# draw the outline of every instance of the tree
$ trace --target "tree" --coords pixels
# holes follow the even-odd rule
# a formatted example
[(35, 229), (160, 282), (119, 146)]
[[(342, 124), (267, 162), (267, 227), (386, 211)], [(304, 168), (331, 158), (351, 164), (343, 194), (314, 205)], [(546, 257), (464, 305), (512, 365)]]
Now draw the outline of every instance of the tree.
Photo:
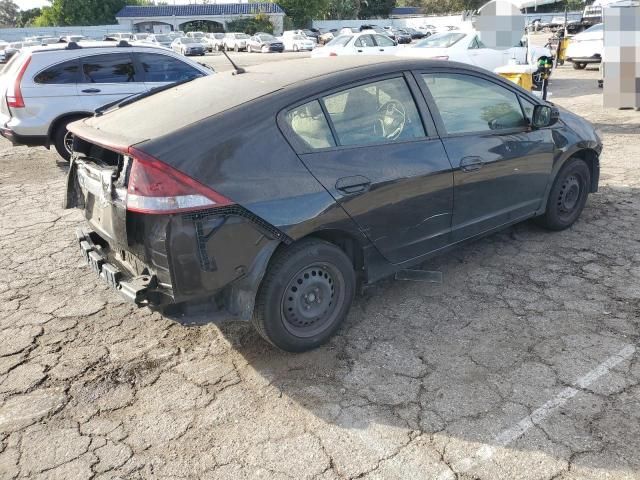
[(146, 0), (49, 0), (51, 6), (42, 8), (42, 12), (40, 16), (35, 19), (34, 24), (38, 26), (60, 26), (83, 25), (99, 25), (112, 24), (116, 23), (115, 14), (126, 5), (146, 5), (150, 3)]
[(0, 26), (5, 27), (12, 27), (16, 25), (18, 17), (19, 7), (11, 0), (0, 0)]
[(21, 28), (30, 26), (34, 24), (35, 19), (41, 15), (42, 11), (40, 8), (31, 8), (33, 9), (24, 10), (19, 12), (17, 21), (16, 26)]
[(304, 28), (310, 26), (312, 19), (324, 18), (329, 11), (331, 0), (281, 0), (277, 2), (284, 10), (289, 18), (290, 17), (293, 25), (297, 28)]

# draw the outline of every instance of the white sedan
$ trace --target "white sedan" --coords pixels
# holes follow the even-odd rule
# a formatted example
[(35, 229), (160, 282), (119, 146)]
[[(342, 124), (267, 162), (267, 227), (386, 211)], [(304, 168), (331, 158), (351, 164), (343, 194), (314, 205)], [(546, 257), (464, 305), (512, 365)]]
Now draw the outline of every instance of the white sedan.
[(600, 63), (601, 61), (604, 48), (604, 36), (603, 23), (593, 26), (571, 38), (565, 54), (566, 60), (572, 62), (575, 69), (584, 69), (590, 63)]
[(312, 57), (322, 57), (352, 55), (391, 55), (395, 54), (398, 47), (394, 41), (385, 35), (366, 30), (360, 33), (349, 35), (339, 35), (322, 47), (315, 49), (312, 53)]
[(476, 32), (450, 31), (433, 35), (419, 42), (412, 47), (402, 49), (397, 52), (397, 56), (402, 56), (450, 60), (473, 65), (492, 71), (497, 68), (508, 64), (512, 59), (519, 64), (528, 64), (535, 65), (541, 56), (552, 56), (549, 48), (532, 46), (528, 49), (523, 46), (517, 46), (506, 49), (494, 49), (486, 47), (480, 40)]

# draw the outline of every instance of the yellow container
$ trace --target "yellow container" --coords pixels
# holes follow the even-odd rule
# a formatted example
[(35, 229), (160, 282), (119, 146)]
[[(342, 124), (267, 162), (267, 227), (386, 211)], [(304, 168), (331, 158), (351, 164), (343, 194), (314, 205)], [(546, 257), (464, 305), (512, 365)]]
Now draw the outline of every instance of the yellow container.
[(571, 39), (570, 37), (563, 37), (559, 42), (556, 54), (557, 58), (558, 59), (560, 64), (563, 64), (566, 56), (566, 51)]
[(535, 70), (535, 68), (529, 65), (507, 65), (495, 69), (494, 72), (502, 77), (515, 83), (521, 87), (529, 91), (533, 90), (533, 81), (532, 76)]
[(500, 76), (515, 83), (526, 90), (531, 91), (533, 87), (532, 75), (529, 73), (499, 73)]

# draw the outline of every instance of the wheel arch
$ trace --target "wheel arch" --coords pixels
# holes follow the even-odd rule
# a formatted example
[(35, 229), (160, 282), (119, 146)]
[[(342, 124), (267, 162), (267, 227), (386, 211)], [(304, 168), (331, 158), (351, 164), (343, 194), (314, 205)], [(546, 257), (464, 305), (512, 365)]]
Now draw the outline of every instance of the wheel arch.
[(70, 118), (79, 117), (77, 118), (85, 117), (89, 117), (93, 115), (93, 112), (81, 111), (75, 111), (73, 112), (67, 112), (56, 117), (51, 123), (48, 130), (47, 134), (47, 138), (50, 144), (54, 134), (57, 129), (62, 121)]

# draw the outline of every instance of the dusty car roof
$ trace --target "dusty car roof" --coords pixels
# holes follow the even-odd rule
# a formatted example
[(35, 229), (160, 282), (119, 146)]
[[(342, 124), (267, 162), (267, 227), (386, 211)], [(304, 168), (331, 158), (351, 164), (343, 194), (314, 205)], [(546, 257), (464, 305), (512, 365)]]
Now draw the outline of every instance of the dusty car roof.
[[(344, 71), (355, 80), (387, 70), (395, 70), (440, 64), (450, 66), (454, 63), (412, 58), (380, 57), (345, 57), (302, 59), (266, 63), (262, 65), (247, 68), (245, 73), (237, 75), (232, 72), (223, 72), (180, 85), (99, 117), (94, 117), (73, 125), (70, 129), (79, 136), (107, 143), (125, 146), (161, 136), (227, 110), (294, 85), (298, 85), (307, 81), (321, 80), (324, 88), (332, 88), (332, 82), (324, 76)], [(142, 117), (146, 122), (139, 122)]]

